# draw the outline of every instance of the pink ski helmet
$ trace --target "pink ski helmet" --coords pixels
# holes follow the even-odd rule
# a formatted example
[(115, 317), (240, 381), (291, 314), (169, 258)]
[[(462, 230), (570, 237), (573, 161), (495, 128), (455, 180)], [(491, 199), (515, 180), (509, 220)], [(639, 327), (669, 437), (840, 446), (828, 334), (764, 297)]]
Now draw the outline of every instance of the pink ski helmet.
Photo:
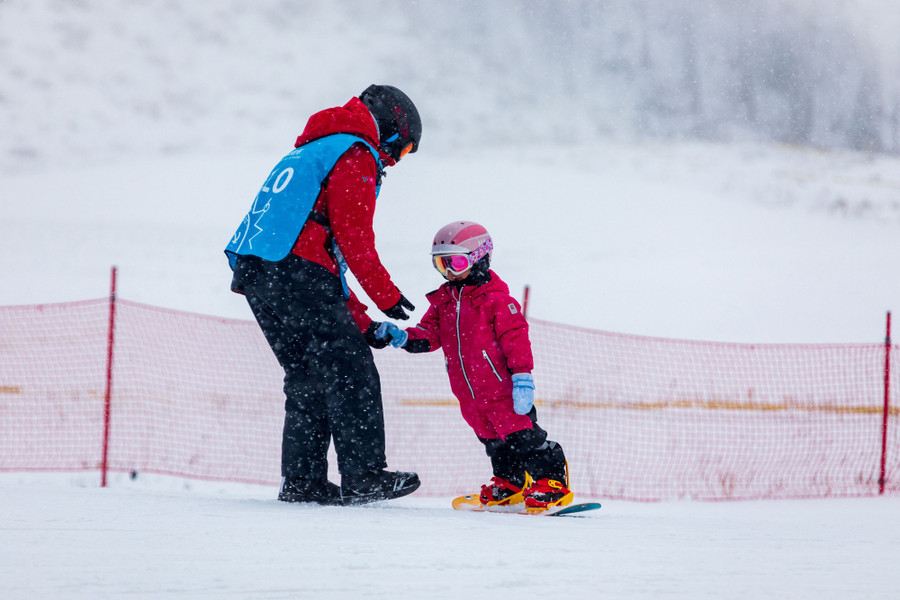
[(473, 262), (486, 255), (491, 257), (493, 245), (491, 237), (485, 228), (477, 223), (466, 221), (455, 221), (439, 229), (434, 238), (431, 255), (442, 255), (479, 254), (478, 258), (473, 256)]
[(491, 237), (485, 228), (477, 223), (466, 221), (455, 221), (441, 228), (434, 237), (432, 249), (432, 261), (436, 269), (447, 278), (447, 271), (460, 275), (464, 274), (475, 265), (478, 261), (487, 256), (489, 262), (493, 246)]

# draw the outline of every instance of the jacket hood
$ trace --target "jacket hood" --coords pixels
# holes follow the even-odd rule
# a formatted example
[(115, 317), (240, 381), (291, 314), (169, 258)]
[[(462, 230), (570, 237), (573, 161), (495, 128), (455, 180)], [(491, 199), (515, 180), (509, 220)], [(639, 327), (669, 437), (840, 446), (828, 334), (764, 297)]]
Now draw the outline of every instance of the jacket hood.
[(379, 148), (379, 138), (378, 129), (374, 119), (368, 109), (358, 98), (354, 97), (343, 106), (326, 109), (313, 114), (309, 119), (303, 132), (296, 140), (295, 148), (320, 138), (339, 133), (346, 133), (358, 136), (366, 141), (374, 148), (378, 149), (382, 162), (386, 165), (392, 165), (396, 163)]

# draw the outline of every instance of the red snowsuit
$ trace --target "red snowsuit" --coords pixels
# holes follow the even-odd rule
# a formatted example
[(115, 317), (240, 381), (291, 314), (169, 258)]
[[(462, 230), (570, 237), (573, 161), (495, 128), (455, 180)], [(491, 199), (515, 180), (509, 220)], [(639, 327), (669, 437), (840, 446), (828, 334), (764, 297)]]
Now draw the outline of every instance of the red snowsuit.
[(511, 374), (532, 371), (533, 361), (527, 323), (516, 300), (509, 293), (509, 287), (491, 270), (491, 280), (481, 285), (453, 286), (448, 282), (426, 296), (431, 304), (419, 324), (406, 330), (410, 340), (424, 339), (429, 342), (430, 351), (443, 348), (451, 388), (459, 403), (462, 416), (479, 437), (487, 439), (504, 439), (512, 433), (534, 427), (531, 418), (513, 411)]
[[(376, 163), (368, 149), (359, 144), (352, 147), (337, 161), (314, 206), (313, 210), (328, 219), (331, 231), (350, 269), (365, 292), (382, 311), (393, 306), (400, 300), (401, 293), (382, 264), (375, 248), (373, 221), (376, 199), (376, 183), (379, 178)], [(297, 139), (295, 147), (334, 133), (350, 133), (363, 138), (376, 148), (380, 145), (377, 127), (367, 108), (359, 99), (354, 97), (342, 107), (326, 109), (311, 116), (302, 134)], [(339, 268), (330, 252), (331, 238), (324, 226), (310, 219), (305, 225), (291, 253), (323, 266), (337, 276)], [(366, 307), (352, 294), (347, 304), (360, 331), (365, 331), (372, 320), (365, 312)], [(381, 161), (388, 166), (395, 164), (389, 156), (380, 151)]]

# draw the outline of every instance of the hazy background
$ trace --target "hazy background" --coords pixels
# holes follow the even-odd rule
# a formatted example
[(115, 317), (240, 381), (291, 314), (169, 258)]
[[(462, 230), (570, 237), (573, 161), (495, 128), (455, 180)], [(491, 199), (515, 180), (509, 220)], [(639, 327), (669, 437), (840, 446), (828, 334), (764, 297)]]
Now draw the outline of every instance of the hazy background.
[(228, 291), (230, 275), (221, 251), (272, 166), (291, 146), (312, 112), (344, 103), (372, 82), (396, 84), (414, 99), (425, 121), (421, 150), (389, 173), (375, 214), (378, 252), (399, 288), (424, 312), (424, 294), (441, 283), (427, 257), (434, 232), (451, 219), (472, 219), (484, 223), (495, 239), (494, 265), (518, 299), (530, 284), (529, 317), (587, 327), (653, 336), (752, 342), (868, 342), (883, 339), (885, 311), (899, 306), (900, 206), (900, 3), (886, 0), (623, 1), (450, 1), (106, 0), (0, 0), (0, 306), (99, 298), (107, 293), (110, 264), (120, 266), (119, 292), (122, 298), (184, 310), (251, 320), (245, 300)]
[(280, 150), (304, 125), (309, 112), (341, 103), (371, 82), (390, 82), (410, 92), (424, 117), (423, 151), (459, 154), (484, 145), (561, 143), (599, 139), (697, 139), (719, 141), (766, 141), (899, 153), (900, 141), (900, 4), (892, 0), (681, 0), (570, 0), (405, 2), (336, 0), (326, 2), (217, 0), (182, 2), (175, 0), (0, 0), (0, 168), (7, 171), (30, 167), (115, 160), (136, 154)]

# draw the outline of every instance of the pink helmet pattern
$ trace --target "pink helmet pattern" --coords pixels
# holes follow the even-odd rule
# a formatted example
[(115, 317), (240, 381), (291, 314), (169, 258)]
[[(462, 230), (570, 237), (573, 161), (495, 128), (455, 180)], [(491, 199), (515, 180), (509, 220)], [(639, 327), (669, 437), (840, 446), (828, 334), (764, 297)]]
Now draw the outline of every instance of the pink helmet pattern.
[(431, 255), (472, 254), (481, 255), (473, 258), (477, 260), (485, 255), (492, 256), (492, 250), (493, 246), (491, 237), (484, 227), (476, 223), (468, 221), (454, 221), (440, 229), (434, 237)]

